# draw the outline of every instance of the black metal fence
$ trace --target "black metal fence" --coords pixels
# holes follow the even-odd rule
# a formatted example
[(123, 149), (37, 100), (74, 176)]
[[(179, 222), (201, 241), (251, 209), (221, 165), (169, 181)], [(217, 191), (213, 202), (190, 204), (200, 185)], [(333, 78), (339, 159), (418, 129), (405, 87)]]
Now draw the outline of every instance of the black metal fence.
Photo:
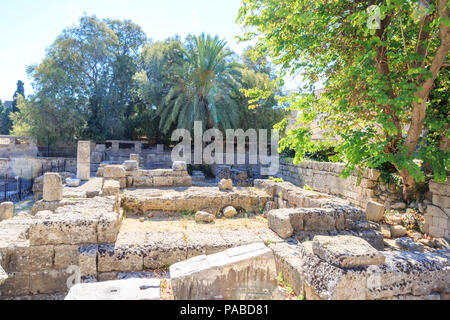
[[(3, 178), (3, 180), (0, 176), (0, 202), (16, 202), (20, 201), (30, 194), (32, 194), (32, 190), (34, 182), (34, 177), (26, 177), (20, 176), (10, 177), (6, 174)], [(66, 160), (55, 163), (51, 163), (46, 165), (42, 164), (37, 176), (41, 176), (48, 172), (65, 172), (67, 167)]]

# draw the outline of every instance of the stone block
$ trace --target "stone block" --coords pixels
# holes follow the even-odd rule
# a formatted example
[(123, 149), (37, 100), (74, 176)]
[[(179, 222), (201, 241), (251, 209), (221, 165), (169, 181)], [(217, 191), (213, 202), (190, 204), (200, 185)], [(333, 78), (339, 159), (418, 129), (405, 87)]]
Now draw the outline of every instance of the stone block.
[(160, 300), (160, 279), (152, 278), (154, 279), (147, 279), (131, 278), (131, 279), (107, 281), (105, 282), (90, 283), (78, 284), (72, 287), (64, 300)]
[(5, 298), (10, 298), (18, 296), (25, 296), (30, 294), (30, 272), (11, 272), (7, 273), (7, 277), (5, 279), (5, 275), (1, 276), (0, 277), (3, 277), (3, 284), (0, 285), (0, 298), (4, 299)]
[(127, 160), (124, 162), (124, 166), (126, 170), (126, 171), (130, 171), (137, 170), (138, 168), (138, 162), (134, 160)]
[(90, 163), (87, 163), (77, 162), (77, 177), (82, 180), (85, 181), (89, 180), (90, 178)]
[(229, 206), (223, 209), (223, 215), (227, 218), (231, 218), (237, 215), (237, 211), (234, 207), (230, 206)]
[(2, 202), (4, 203), (0, 203), (0, 222), (4, 220), (6, 220), (12, 218), (14, 214), (14, 204), (11, 202)]
[(156, 187), (168, 187), (173, 186), (173, 177), (165, 176), (153, 176), (153, 186)]
[(282, 238), (287, 238), (292, 236), (294, 232), (293, 228), (290, 221), (290, 210), (280, 209), (270, 211), (267, 215), (269, 228), (278, 234)]
[(198, 211), (197, 213), (196, 211), (195, 218), (196, 222), (212, 223), (215, 219), (215, 217), (214, 215), (207, 212), (202, 211)]
[(162, 144), (157, 144), (157, 153), (164, 153), (164, 145)]
[(227, 191), (232, 190), (233, 186), (233, 183), (231, 179), (223, 179), (221, 180), (220, 181), (218, 185), (219, 189), (219, 190), (223, 191)]
[(401, 247), (402, 250), (424, 252), (424, 246), (423, 244), (414, 242), (414, 240), (408, 237), (405, 237), (401, 238), (397, 238), (395, 241), (396, 244)]
[(434, 194), (432, 197), (432, 201), (433, 205), (437, 206), (441, 208), (450, 208), (450, 197), (449, 195), (443, 196), (445, 195), (440, 195)]
[(79, 255), (78, 251), (79, 247), (76, 245), (57, 245), (59, 246), (54, 246), (54, 254), (55, 252), (54, 261), (54, 268), (59, 269), (67, 269), (69, 266), (78, 265), (78, 259)]
[(97, 268), (98, 272), (125, 271), (135, 272), (142, 271), (144, 263), (143, 260), (143, 254), (140, 248), (132, 246), (122, 246), (116, 247), (112, 244), (107, 244), (105, 245), (99, 245), (98, 250), (98, 264)]
[(429, 184), (429, 189), (432, 194), (434, 194), (446, 196), (448, 197), (450, 194), (450, 182), (443, 183), (439, 183), (435, 181), (430, 181)]
[(49, 202), (62, 200), (63, 196), (63, 187), (62, 180), (61, 176), (57, 173), (46, 173), (44, 176), (43, 199), (45, 201)]
[(186, 162), (182, 161), (174, 161), (172, 165), (172, 169), (175, 171), (187, 171), (187, 169)]
[(118, 181), (110, 179), (106, 180), (105, 179), (104, 184), (102, 190), (102, 195), (103, 197), (110, 196), (119, 196), (120, 190), (120, 184)]
[(405, 227), (398, 225), (391, 225), (390, 227), (391, 235), (393, 238), (397, 238), (402, 237), (406, 235), (407, 235), (407, 231)]
[(256, 243), (254, 244), (238, 247), (208, 256), (204, 255), (193, 258), (186, 261), (175, 264), (170, 267), (171, 282), (175, 300), (217, 300), (272, 299), (277, 295), (278, 291), (276, 277), (276, 266), (273, 252), (262, 243)]
[(127, 177), (126, 176), (126, 172), (123, 166), (119, 165), (108, 165), (104, 167), (104, 172), (103, 174), (104, 178), (118, 179)]
[(174, 176), (173, 178), (172, 176), (173, 184), (175, 187), (188, 186), (192, 186), (192, 177), (188, 176)]
[(133, 186), (136, 187), (152, 187), (154, 186), (153, 181), (153, 177), (149, 176), (135, 176), (133, 179)]
[(97, 261), (98, 249), (98, 245), (83, 245), (78, 248), (78, 265), (80, 269), (80, 273), (82, 277), (90, 276), (97, 277)]
[(377, 203), (373, 201), (369, 201), (367, 204), (366, 209), (366, 215), (367, 219), (371, 221), (378, 222), (382, 220), (384, 216), (384, 212), (385, 210), (384, 205)]
[(91, 142), (89, 141), (78, 141), (77, 152), (77, 162), (80, 163), (90, 163), (91, 149)]
[(36, 271), (46, 269), (51, 269), (53, 265), (54, 253), (53, 246), (43, 245), (45, 246), (27, 246), (21, 247), (19, 246), (15, 248), (10, 252), (8, 262), (6, 266), (8, 272), (13, 272)]
[(313, 240), (313, 252), (323, 260), (324, 260), (331, 264), (344, 268), (383, 264), (385, 261), (385, 257), (374, 248), (366, 241), (360, 238), (352, 236), (338, 235), (340, 236), (316, 236)]
[(45, 294), (60, 293), (67, 292), (68, 290), (67, 282), (70, 275), (65, 269), (53, 269), (49, 270), (30, 272), (30, 291), (32, 295), (41, 294)]
[(90, 162), (93, 164), (100, 164), (103, 160), (103, 152), (92, 152)]

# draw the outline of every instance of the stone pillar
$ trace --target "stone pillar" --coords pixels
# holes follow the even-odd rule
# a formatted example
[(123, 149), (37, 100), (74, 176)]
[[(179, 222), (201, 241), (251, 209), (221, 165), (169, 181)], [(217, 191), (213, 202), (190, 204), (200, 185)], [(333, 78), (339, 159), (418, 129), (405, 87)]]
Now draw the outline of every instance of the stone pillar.
[(13, 217), (14, 207), (13, 203), (11, 202), (4, 202), (0, 204), (0, 222), (4, 220), (5, 220), (9, 219)]
[(158, 144), (157, 147), (157, 153), (164, 153), (164, 145), (162, 144)]
[(142, 150), (142, 143), (140, 142), (135, 142), (135, 153), (140, 154)]
[(45, 173), (44, 177), (43, 196), (43, 200), (49, 202), (59, 201), (62, 200), (63, 196), (63, 187), (62, 180), (61, 176), (57, 173)]
[(77, 177), (82, 180), (89, 180), (90, 178), (90, 155), (91, 157), (90, 150), (91, 145), (90, 141), (79, 141), (78, 143), (77, 158)]
[(118, 153), (119, 151), (119, 142), (117, 141), (113, 142), (112, 143), (112, 152), (114, 153)]
[(139, 168), (140, 164), (140, 155), (138, 154), (130, 154), (130, 160), (133, 160), (137, 162)]

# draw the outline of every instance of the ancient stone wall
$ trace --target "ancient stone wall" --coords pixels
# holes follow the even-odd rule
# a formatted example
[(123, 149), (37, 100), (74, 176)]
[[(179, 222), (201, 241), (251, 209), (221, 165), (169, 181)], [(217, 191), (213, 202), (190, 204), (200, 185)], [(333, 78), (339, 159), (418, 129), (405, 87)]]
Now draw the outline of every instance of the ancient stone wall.
[(36, 157), (38, 153), (38, 149), (34, 140), (30, 137), (26, 137), (8, 136), (0, 135), (0, 158), (7, 158), (28, 156), (31, 157)]
[(400, 192), (393, 187), (384, 185), (379, 181), (380, 174), (377, 170), (367, 169), (361, 172), (362, 176), (358, 179), (358, 173), (356, 172), (346, 179), (339, 176), (346, 164), (341, 163), (337, 163), (305, 161), (298, 165), (293, 164), (292, 160), (280, 159), (280, 172), (282, 177), (286, 180), (302, 187), (307, 185), (316, 191), (332, 194), (349, 200), (354, 205), (365, 208), (367, 203), (372, 200), (383, 204), (388, 199), (393, 202), (400, 199)]
[(433, 237), (441, 238), (442, 237), (450, 237), (450, 182), (443, 183), (439, 183), (434, 181), (430, 181), (429, 186), (430, 191), (432, 195), (432, 203), (427, 205), (425, 216), (425, 223), (424, 228), (426, 233), (427, 233)]
[(26, 178), (33, 178), (39, 175), (44, 171), (63, 171), (76, 173), (76, 159), (72, 158), (38, 158), (34, 157), (28, 158), (22, 158), (0, 158), (0, 179), (6, 175), (10, 177), (20, 176)]

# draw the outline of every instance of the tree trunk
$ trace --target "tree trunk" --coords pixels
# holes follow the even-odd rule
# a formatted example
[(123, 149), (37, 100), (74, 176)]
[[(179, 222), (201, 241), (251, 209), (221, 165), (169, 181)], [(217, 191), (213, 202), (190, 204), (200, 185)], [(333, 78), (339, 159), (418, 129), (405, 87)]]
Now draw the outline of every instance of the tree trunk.
[(416, 182), (408, 170), (404, 169), (402, 170), (398, 170), (402, 178), (403, 184), (403, 188), (402, 192), (403, 198), (405, 201), (410, 202), (413, 198), (417, 198), (417, 193)]

